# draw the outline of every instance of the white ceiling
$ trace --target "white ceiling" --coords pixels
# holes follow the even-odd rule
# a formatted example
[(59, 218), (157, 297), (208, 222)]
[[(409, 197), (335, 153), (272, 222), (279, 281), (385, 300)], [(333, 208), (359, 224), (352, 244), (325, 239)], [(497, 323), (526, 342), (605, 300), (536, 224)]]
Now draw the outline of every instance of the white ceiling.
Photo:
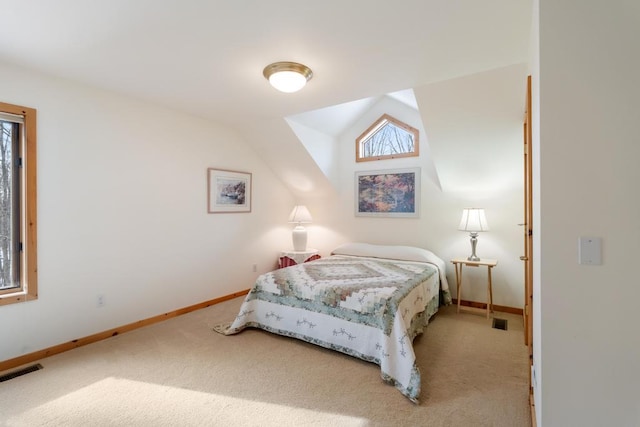
[[(14, 64), (147, 100), (235, 126), (249, 120), (261, 120), (289, 116), (320, 109), (334, 115), (333, 121), (346, 120), (348, 110), (332, 110), (325, 107), (356, 101), (360, 107), (387, 93), (401, 91), (396, 97), (412, 102), (404, 91), (433, 82), (527, 61), (532, 0), (377, 0), (327, 0), (321, 1), (281, 0), (116, 0), (102, 1), (70, 0), (0, 0), (0, 61)], [(270, 87), (262, 75), (263, 68), (270, 63), (283, 60), (301, 62), (312, 68), (315, 75), (304, 90), (294, 94), (283, 94)], [(338, 122), (330, 133), (339, 132)]]

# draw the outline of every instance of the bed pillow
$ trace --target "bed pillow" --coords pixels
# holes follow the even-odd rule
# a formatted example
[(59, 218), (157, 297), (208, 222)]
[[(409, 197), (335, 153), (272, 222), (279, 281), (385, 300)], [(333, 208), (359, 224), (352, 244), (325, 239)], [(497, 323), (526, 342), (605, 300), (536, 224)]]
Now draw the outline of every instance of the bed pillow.
[(445, 262), (431, 251), (421, 248), (409, 246), (382, 245), (378, 245), (363, 243), (347, 243), (338, 247), (331, 252), (332, 255), (340, 255), (383, 258), (407, 261), (426, 262), (436, 265), (439, 271), (439, 275), (441, 280), (441, 286), (443, 290), (449, 290), (446, 274), (446, 266)]
[(411, 246), (378, 245), (363, 243), (346, 243), (333, 250), (331, 254), (383, 258), (408, 261), (427, 262), (433, 262), (435, 254), (425, 249)]

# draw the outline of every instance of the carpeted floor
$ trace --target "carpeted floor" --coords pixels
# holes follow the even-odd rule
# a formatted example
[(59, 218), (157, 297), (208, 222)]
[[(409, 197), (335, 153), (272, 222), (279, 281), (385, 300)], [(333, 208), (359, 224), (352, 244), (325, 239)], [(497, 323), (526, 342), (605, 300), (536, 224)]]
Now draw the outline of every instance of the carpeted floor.
[(234, 319), (242, 300), (238, 298), (42, 360), (44, 369), (0, 383), (0, 425), (7, 426), (416, 426), (530, 426), (527, 352), (523, 342), (522, 317), (501, 313), (495, 315), (508, 320), (509, 331), (493, 329), (490, 320), (476, 314), (456, 313), (454, 305), (441, 309), (422, 335), (416, 338), (414, 345), (422, 375), (421, 403), (417, 406), (381, 380), (379, 366), (302, 342), (251, 329), (234, 336), (224, 336), (213, 331), (212, 326)]

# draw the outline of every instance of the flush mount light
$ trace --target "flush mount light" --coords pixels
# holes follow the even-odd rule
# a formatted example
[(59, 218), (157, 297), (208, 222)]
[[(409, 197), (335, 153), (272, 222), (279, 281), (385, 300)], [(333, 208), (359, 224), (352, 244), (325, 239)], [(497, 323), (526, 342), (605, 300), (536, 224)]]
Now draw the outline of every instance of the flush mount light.
[(273, 87), (282, 92), (289, 93), (295, 92), (303, 88), (307, 82), (313, 75), (311, 69), (305, 65), (293, 62), (276, 62), (264, 67), (263, 74)]

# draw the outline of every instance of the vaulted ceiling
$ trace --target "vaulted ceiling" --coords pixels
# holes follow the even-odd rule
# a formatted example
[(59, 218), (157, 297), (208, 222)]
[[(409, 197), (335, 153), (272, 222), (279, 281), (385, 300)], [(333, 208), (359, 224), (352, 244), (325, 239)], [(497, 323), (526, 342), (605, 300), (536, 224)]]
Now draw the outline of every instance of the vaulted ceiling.
[[(280, 177), (296, 196), (332, 191), (326, 177), (311, 158), (285, 119), (286, 118), (335, 138), (384, 95), (417, 108), (413, 90), (429, 84), (527, 61), (532, 4), (531, 0), (403, 0), (374, 2), (370, 0), (328, 0), (317, 2), (294, 0), (111, 0), (107, 1), (61, 0), (3, 1), (0, 8), (0, 61), (130, 96), (206, 118), (235, 128)], [(304, 62), (315, 74), (303, 91), (288, 95), (274, 90), (261, 74), (264, 67), (274, 61)]]
[[(0, 60), (165, 105), (234, 126), (250, 121), (282, 117), (416, 87), (432, 82), (526, 61), (531, 11), (531, 0), (405, 0), (374, 2), (367, 0), (329, 0), (314, 2), (295, 0), (116, 0), (93, 2), (82, 0), (31, 0), (27, 1), (3, 1), (0, 10)], [(295, 94), (279, 93), (269, 86), (262, 75), (263, 68), (270, 63), (284, 60), (302, 62), (313, 69), (314, 77), (303, 91)]]

